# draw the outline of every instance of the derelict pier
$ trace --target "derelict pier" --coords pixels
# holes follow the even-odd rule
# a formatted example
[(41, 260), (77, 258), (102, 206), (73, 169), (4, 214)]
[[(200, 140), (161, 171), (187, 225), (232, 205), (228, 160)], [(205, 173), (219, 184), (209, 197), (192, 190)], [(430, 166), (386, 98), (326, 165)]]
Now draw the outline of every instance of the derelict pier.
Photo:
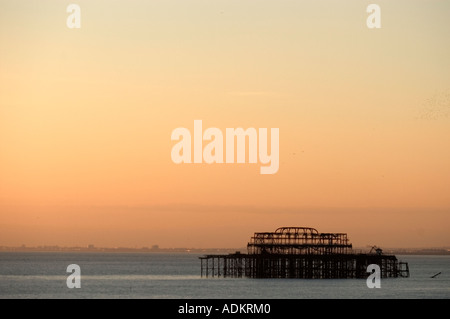
[(346, 233), (319, 233), (315, 228), (301, 227), (282, 227), (273, 232), (255, 233), (248, 244), (246, 254), (236, 253), (224, 255), (207, 255), (200, 257), (201, 263), (201, 277), (223, 277), (238, 278), (242, 277), (255, 278), (299, 278), (303, 279), (336, 278), (368, 278), (367, 265), (376, 264), (380, 266), (381, 278), (398, 277), (409, 277), (408, 263), (401, 262), (393, 255), (385, 255), (380, 248), (373, 249), (368, 253), (355, 253)]

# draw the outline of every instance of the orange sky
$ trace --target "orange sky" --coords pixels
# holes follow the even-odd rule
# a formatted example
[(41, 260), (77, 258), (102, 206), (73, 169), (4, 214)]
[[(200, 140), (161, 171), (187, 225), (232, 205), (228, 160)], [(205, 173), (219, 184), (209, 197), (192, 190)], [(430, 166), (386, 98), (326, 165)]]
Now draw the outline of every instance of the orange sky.
[[(354, 245), (374, 245), (393, 247), (450, 246), (450, 80), (449, 3), (445, 1), (377, 1), (382, 10), (382, 29), (367, 29), (365, 3), (358, 1), (263, 1), (249, 0), (193, 1), (76, 1), (81, 7), (82, 29), (67, 29), (65, 8), (70, 2), (9, 0), (0, 2), (0, 245), (45, 245), (150, 246), (157, 243), (162, 247), (244, 247), (254, 231), (273, 231), (280, 226), (309, 226), (324, 232), (347, 232)], [(171, 159), (171, 131), (179, 126), (192, 130), (195, 119), (203, 120), (203, 128), (280, 128), (280, 169), (275, 175), (260, 175), (260, 164), (174, 164)]]

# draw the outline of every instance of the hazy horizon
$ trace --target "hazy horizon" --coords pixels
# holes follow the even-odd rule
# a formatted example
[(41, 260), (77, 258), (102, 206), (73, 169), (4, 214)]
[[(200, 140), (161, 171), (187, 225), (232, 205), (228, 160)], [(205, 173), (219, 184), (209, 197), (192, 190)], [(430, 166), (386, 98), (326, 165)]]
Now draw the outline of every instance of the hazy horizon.
[[(236, 207), (213, 207), (197, 205), (181, 205), (173, 207), (130, 207), (122, 206), (114, 207), (102, 206), (80, 207), (74, 206), (66, 207), (45, 205), (39, 208), (33, 207), (34, 214), (30, 214), (30, 208), (26, 209), (28, 219), (22, 219), (22, 223), (32, 221), (31, 227), (11, 227), (2, 233), (0, 246), (19, 246), (23, 244), (32, 246), (47, 245), (72, 246), (93, 244), (103, 247), (142, 247), (156, 244), (162, 247), (227, 248), (234, 247), (245, 247), (254, 232), (272, 232), (277, 228), (286, 226), (315, 228), (320, 232), (347, 233), (353, 246), (370, 246), (411, 248), (424, 247), (442, 247), (450, 245), (446, 235), (447, 224), (441, 222), (446, 216), (447, 210), (443, 209), (397, 208), (308, 208)], [(391, 218), (406, 220), (402, 225), (385, 224), (385, 220), (376, 217), (387, 212), (391, 213)], [(21, 220), (19, 206), (10, 206), (9, 211), (16, 222)], [(196, 223), (197, 219), (206, 220), (212, 225), (206, 228)], [(422, 219), (422, 214), (432, 214), (439, 218)], [(188, 214), (193, 218), (189, 223), (181, 218)], [(353, 223), (354, 219), (366, 221), (363, 225)], [(227, 216), (216, 223), (216, 215)], [(123, 236), (129, 229), (133, 229), (133, 235)], [(103, 220), (100, 228), (91, 225), (99, 225), (97, 220)], [(415, 224), (421, 220), (420, 226), (410, 226)], [(9, 234), (13, 240), (6, 242)], [(154, 231), (148, 231), (149, 227), (153, 227)], [(60, 223), (65, 226), (56, 228)], [(273, 222), (275, 213), (277, 222)]]

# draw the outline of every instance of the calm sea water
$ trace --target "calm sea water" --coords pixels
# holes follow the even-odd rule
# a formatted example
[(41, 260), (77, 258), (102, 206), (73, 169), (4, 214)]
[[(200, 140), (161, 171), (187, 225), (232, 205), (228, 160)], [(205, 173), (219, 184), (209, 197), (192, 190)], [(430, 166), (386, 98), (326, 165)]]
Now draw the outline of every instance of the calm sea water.
[[(2, 252), (0, 256), (0, 298), (190, 298), (236, 299), (317, 298), (450, 298), (450, 256), (396, 256), (401, 260), (409, 263), (410, 278), (381, 279), (381, 289), (368, 289), (364, 279), (324, 279), (320, 280), (294, 279), (246, 279), (200, 278), (200, 261), (197, 254), (133, 253), (8, 253)], [(81, 289), (68, 289), (66, 283), (67, 276), (66, 269), (69, 264), (78, 264), (81, 269)], [(433, 279), (429, 277), (439, 272), (443, 273)]]

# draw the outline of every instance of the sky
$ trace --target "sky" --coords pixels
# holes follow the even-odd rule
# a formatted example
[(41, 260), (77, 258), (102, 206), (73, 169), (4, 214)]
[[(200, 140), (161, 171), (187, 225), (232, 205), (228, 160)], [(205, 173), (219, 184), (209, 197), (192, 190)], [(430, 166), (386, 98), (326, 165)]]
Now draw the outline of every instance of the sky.
[[(315, 227), (319, 232), (346, 232), (354, 246), (409, 247), (450, 246), (450, 30), (449, 1), (332, 1), (254, 0), (50, 1), (0, 0), (0, 246), (39, 245), (129, 247), (151, 246), (212, 248), (244, 247), (254, 232), (272, 231), (281, 226)], [(194, 120), (202, 120), (203, 128), (279, 128), (279, 171), (271, 175), (260, 174), (260, 163), (230, 164), (175, 164), (171, 158), (171, 131), (182, 126), (194, 132)], [(369, 29), (366, 24), (368, 4), (375, 2), (381, 7), (381, 29)], [(73, 2), (81, 7), (81, 28), (68, 29), (66, 7)]]

